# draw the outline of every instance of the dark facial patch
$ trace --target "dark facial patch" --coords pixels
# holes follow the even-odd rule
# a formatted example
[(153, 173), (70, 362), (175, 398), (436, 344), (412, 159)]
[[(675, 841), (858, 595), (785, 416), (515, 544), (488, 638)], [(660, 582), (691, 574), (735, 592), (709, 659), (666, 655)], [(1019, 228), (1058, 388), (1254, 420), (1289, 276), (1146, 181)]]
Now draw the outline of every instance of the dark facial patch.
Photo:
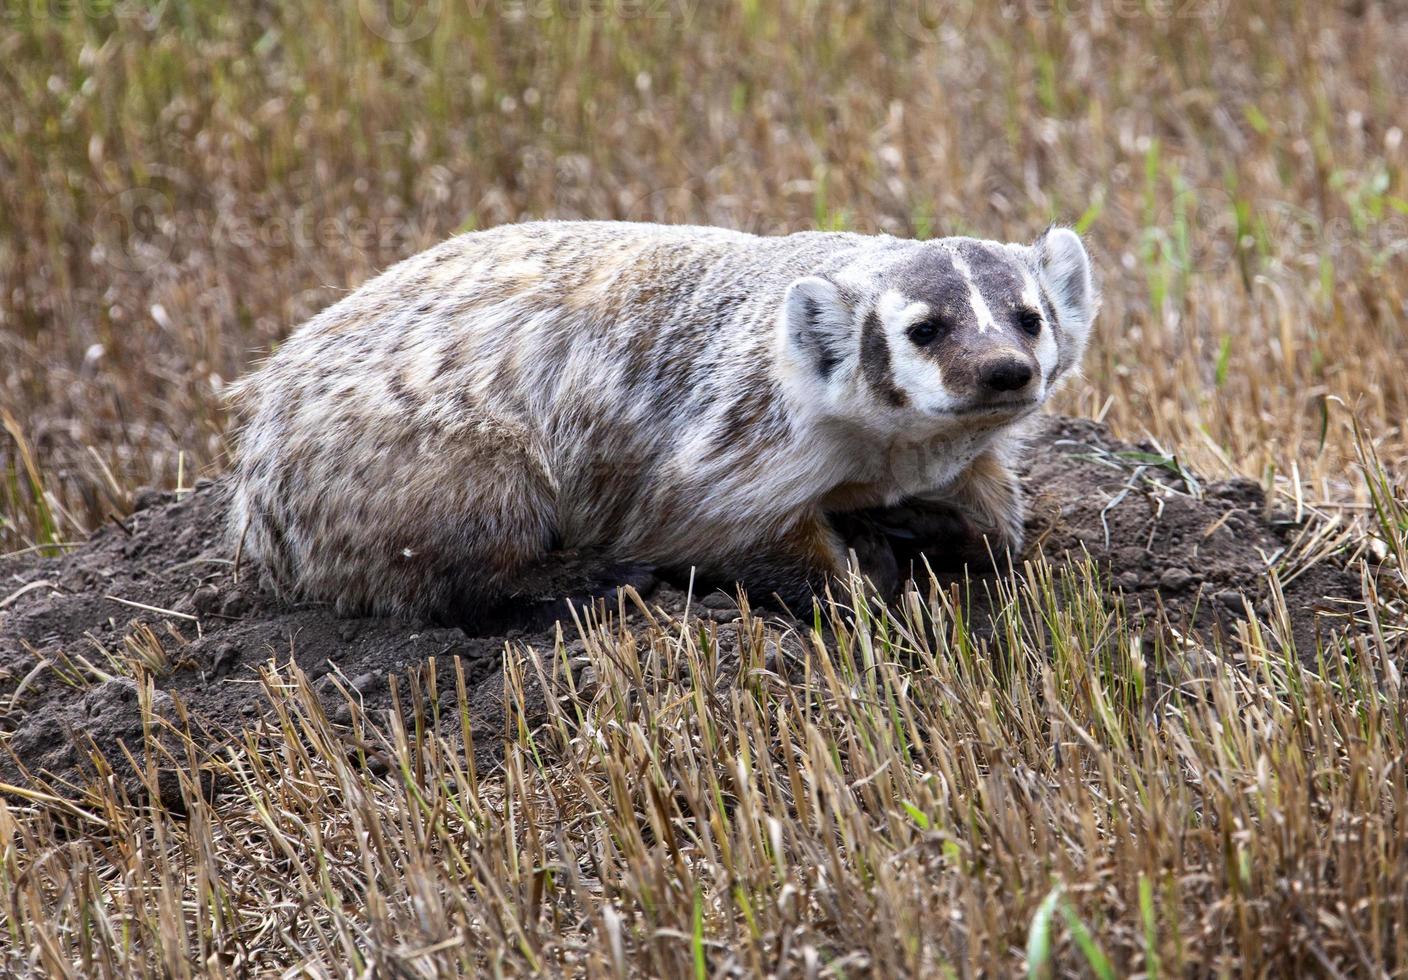
[(860, 347), (860, 363), (863, 375), (880, 397), (896, 408), (903, 407), (907, 402), (906, 396), (893, 384), (889, 347), (882, 324), (877, 313), (872, 310), (863, 320)]

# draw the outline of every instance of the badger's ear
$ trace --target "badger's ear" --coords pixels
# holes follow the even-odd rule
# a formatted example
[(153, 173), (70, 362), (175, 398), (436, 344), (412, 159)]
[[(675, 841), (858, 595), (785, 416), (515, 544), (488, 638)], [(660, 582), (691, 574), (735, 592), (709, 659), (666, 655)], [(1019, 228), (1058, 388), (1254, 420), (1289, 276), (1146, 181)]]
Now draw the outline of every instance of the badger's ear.
[(811, 370), (823, 381), (829, 381), (838, 368), (855, 350), (853, 312), (836, 284), (820, 277), (810, 276), (793, 281), (788, 288), (783, 303), (782, 323), (788, 350), (800, 365)]
[(1054, 307), (1059, 326), (1082, 348), (1101, 303), (1093, 278), (1088, 254), (1079, 236), (1068, 228), (1054, 227), (1047, 230), (1032, 246), (1036, 271)]

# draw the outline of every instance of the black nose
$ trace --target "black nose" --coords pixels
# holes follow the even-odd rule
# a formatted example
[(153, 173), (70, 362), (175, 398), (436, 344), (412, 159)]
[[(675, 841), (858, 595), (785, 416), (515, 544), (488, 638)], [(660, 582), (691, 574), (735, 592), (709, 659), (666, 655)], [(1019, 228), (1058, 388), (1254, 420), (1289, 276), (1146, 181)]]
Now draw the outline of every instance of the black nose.
[(1001, 392), (1015, 391), (1025, 387), (1032, 380), (1033, 372), (1032, 366), (1027, 360), (1014, 357), (1005, 357), (994, 360), (983, 366), (980, 372), (980, 382), (988, 389)]

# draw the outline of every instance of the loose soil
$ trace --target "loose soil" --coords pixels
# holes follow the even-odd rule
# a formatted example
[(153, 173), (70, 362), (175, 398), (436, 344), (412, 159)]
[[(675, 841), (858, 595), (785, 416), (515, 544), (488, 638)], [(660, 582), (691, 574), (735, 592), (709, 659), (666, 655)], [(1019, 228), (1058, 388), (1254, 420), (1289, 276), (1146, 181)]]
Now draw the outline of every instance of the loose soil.
[[(252, 724), (267, 707), (258, 667), (292, 659), (307, 673), (333, 721), (348, 723), (352, 712), (340, 686), (373, 717), (392, 707), (392, 679), (435, 663), (436, 687), (448, 707), (455, 702), (455, 658), (466, 676), (471, 721), (478, 732), (502, 731), (504, 686), (500, 666), (505, 650), (524, 644), (551, 649), (557, 626), (543, 623), (489, 635), (385, 619), (339, 618), (324, 606), (287, 606), (259, 589), (247, 574), (238, 582), (222, 540), (225, 498), (216, 484), (181, 495), (145, 493), (132, 516), (99, 529), (88, 541), (62, 557), (11, 556), (0, 560), (0, 781), (24, 785), (47, 784), (74, 793), (92, 773), (95, 749), (136, 790), (121, 745), (135, 752), (143, 734), (137, 684), (112, 665), (137, 650), (156, 657), (154, 711), (174, 718), (182, 702), (198, 728), (216, 739)], [(1063, 562), (1088, 553), (1102, 568), (1102, 578), (1144, 621), (1210, 639), (1230, 633), (1247, 608), (1268, 611), (1268, 568), (1292, 545), (1300, 529), (1284, 514), (1269, 513), (1259, 485), (1246, 479), (1202, 484), (1144, 446), (1121, 444), (1095, 423), (1050, 417), (1039, 423), (1023, 477), (1029, 501), (1028, 553)], [(1298, 650), (1312, 654), (1319, 634), (1345, 626), (1358, 594), (1357, 578), (1330, 558), (1298, 574), (1284, 588)], [(642, 583), (649, 604), (677, 616), (685, 610), (684, 582)], [(739, 612), (731, 597), (716, 593), (694, 599), (691, 613), (726, 624)], [(934, 556), (952, 551), (952, 542), (918, 540)], [(458, 726), (457, 706), (444, 712), (447, 725)], [(903, 512), (888, 512), (887, 524), (904, 520)], [(568, 641), (580, 644), (571, 625), (563, 629)]]

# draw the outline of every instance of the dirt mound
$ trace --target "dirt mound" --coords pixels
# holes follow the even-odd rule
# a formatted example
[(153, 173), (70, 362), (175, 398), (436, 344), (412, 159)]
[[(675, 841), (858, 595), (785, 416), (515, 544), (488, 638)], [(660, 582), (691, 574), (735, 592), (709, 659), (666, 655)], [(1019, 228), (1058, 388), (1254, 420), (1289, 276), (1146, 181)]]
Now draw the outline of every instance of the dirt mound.
[[(92, 772), (94, 749), (121, 768), (119, 743), (135, 747), (141, 736), (140, 688), (117, 666), (124, 659), (140, 659), (156, 679), (155, 714), (175, 715), (178, 701), (209, 731), (234, 731), (257, 717), (265, 703), (256, 668), (268, 660), (295, 661), (309, 675), (334, 721), (351, 719), (344, 688), (371, 714), (392, 707), (391, 677), (435, 663), (436, 687), (448, 706), (456, 697), (455, 657), (466, 675), (471, 722), (481, 731), (503, 728), (501, 657), (507, 645), (525, 643), (551, 648), (556, 627), (483, 635), (387, 620), (337, 618), (326, 607), (282, 605), (245, 580), (237, 582), (221, 540), (225, 509), (220, 488), (206, 485), (176, 501), (169, 495), (147, 494), (138, 513), (102, 529), (64, 558), (13, 557), (0, 560), (0, 777), (20, 784), (43, 772), (74, 781)], [(1242, 480), (1203, 485), (1149, 448), (1120, 444), (1090, 422), (1052, 418), (1040, 423), (1024, 478), (1030, 502), (1029, 548), (1057, 559), (1088, 553), (1107, 568), (1111, 587), (1123, 592), (1132, 610), (1160, 610), (1180, 628), (1208, 633), (1227, 631), (1247, 607), (1266, 609), (1268, 568), (1286, 559), (1299, 529), (1285, 517), (1268, 513), (1259, 485)], [(1326, 615), (1339, 624), (1357, 591), (1355, 578), (1329, 560), (1298, 571), (1285, 588), (1299, 649), (1310, 652)], [(679, 584), (659, 583), (647, 596), (652, 605), (678, 615), (686, 602)], [(703, 616), (726, 622), (738, 613), (731, 599), (716, 593), (693, 605)], [(457, 726), (458, 708), (443, 713)]]

